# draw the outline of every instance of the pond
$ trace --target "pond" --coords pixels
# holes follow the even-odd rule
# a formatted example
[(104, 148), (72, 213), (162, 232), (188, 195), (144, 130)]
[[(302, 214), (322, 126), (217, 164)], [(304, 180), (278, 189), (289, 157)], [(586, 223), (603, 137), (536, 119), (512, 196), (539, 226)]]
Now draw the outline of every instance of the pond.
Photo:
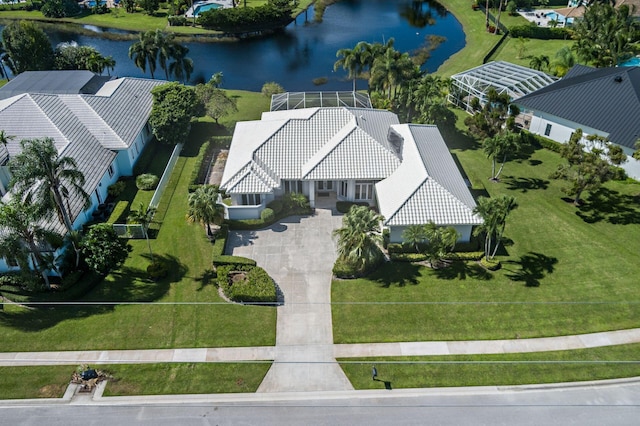
[[(264, 38), (243, 40), (232, 42), (195, 42), (186, 44), (190, 50), (189, 56), (195, 62), (191, 82), (208, 80), (212, 74), (220, 71), (224, 74), (223, 88), (258, 91), (266, 81), (276, 81), (289, 91), (332, 90), (350, 90), (351, 86), (343, 70), (333, 72), (333, 65), (336, 60), (336, 51), (342, 48), (353, 48), (358, 41), (377, 42), (382, 43), (394, 37), (396, 51), (413, 52), (425, 43), (425, 38), (431, 35), (441, 36), (446, 39), (433, 53), (423, 68), (433, 72), (450, 56), (464, 47), (464, 35), (461, 24), (439, 4), (433, 1), (389, 0), (342, 0), (327, 7), (321, 22), (313, 22), (314, 14), (313, 8), (302, 14), (282, 32)], [(75, 41), (79, 44), (95, 46), (102, 54), (113, 56), (117, 63), (114, 74), (119, 76), (150, 77), (149, 73), (143, 74), (128, 57), (128, 49), (133, 41), (117, 41), (60, 32), (49, 33), (53, 43)], [(314, 86), (313, 79), (326, 79), (326, 84)], [(164, 78), (164, 71), (157, 69), (155, 78)], [(366, 87), (364, 81), (358, 86)]]

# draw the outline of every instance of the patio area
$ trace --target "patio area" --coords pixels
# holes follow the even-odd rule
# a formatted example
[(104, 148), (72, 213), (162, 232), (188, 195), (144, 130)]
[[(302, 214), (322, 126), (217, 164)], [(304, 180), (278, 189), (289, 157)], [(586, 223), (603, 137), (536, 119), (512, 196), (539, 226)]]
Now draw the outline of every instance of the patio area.
[(190, 8), (185, 12), (185, 17), (190, 18), (197, 17), (203, 12), (208, 10), (224, 8), (230, 8), (234, 7), (233, 0), (206, 0), (194, 2)]
[(539, 26), (544, 27), (556, 27), (560, 28), (573, 25), (574, 17), (578, 17), (577, 12), (580, 8), (566, 8), (559, 10), (546, 9), (532, 10), (517, 9), (517, 13), (529, 21), (535, 23)]

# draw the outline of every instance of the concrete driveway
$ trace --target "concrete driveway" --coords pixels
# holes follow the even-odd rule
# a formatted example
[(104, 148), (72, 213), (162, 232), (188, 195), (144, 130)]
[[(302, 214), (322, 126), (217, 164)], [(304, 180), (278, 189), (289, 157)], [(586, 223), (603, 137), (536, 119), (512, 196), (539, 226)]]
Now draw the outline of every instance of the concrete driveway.
[(306, 217), (289, 217), (263, 230), (255, 231), (231, 231), (227, 243), (227, 253), (253, 259), (270, 274), (283, 293), (283, 304), (277, 308), (277, 330), (274, 362), (257, 392), (279, 392), (352, 390), (353, 388), (334, 358), (331, 308), (330, 304), (332, 269), (336, 256), (335, 244), (331, 236), (332, 230), (341, 226), (342, 217), (332, 210), (317, 208), (314, 215)]

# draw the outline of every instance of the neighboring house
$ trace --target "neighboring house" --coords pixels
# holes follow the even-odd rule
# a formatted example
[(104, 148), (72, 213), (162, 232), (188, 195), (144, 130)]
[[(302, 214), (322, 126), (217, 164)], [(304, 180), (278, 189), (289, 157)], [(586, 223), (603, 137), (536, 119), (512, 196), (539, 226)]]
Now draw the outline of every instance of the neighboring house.
[[(47, 137), (52, 138), (61, 156), (67, 156), (75, 159), (86, 180), (84, 189), (91, 197), (91, 207), (84, 209), (82, 197), (72, 194), (69, 201), (73, 225), (76, 230), (92, 218), (92, 212), (107, 198), (107, 188), (121, 176), (132, 174), (134, 165), (152, 135), (148, 122), (152, 104), (151, 89), (165, 82), (147, 79), (102, 77), (88, 71), (29, 71), (19, 75), (0, 89), (0, 129), (11, 138), (6, 147), (0, 147), (0, 195), (5, 195), (10, 179), (7, 163), (11, 157), (20, 153), (20, 140)], [(56, 219), (51, 219), (51, 227), (62, 233), (66, 230)], [(7, 269), (5, 262), (0, 259), (0, 272)]]
[[(366, 108), (340, 107), (317, 107), (263, 113), (261, 120), (237, 123), (220, 187), (231, 196), (232, 206), (226, 207), (229, 219), (256, 219), (269, 202), (289, 192), (299, 192), (307, 196), (313, 208), (320, 196), (324, 200), (365, 202), (372, 206), (379, 205), (380, 212), (389, 215), (385, 224), (391, 228), (393, 242), (400, 241), (403, 227), (412, 224), (422, 224), (432, 220), (441, 225), (456, 225), (461, 233), (461, 241), (469, 241), (471, 225), (481, 223), (472, 213), (475, 204), (436, 127), (399, 125), (397, 116), (389, 111)], [(415, 208), (419, 203), (426, 203), (420, 209)]]
[(632, 178), (640, 179), (640, 163), (630, 157), (640, 137), (640, 67), (593, 68), (577, 64), (562, 80), (514, 101), (530, 119), (528, 131), (566, 144), (575, 130), (582, 129), (584, 136), (597, 135), (608, 137), (611, 142), (620, 145), (629, 157), (628, 161), (622, 166)]

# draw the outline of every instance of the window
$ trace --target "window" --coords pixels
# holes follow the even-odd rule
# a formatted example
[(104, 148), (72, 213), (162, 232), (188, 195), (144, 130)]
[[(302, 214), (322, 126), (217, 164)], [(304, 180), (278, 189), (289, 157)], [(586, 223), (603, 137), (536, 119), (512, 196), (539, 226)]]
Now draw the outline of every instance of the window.
[(551, 132), (552, 126), (551, 124), (547, 124), (545, 130), (544, 134), (545, 136), (549, 136)]
[(356, 181), (355, 190), (355, 200), (369, 200), (373, 199), (373, 183), (364, 181)]
[(302, 182), (300, 181), (289, 181), (285, 180), (284, 183), (284, 189), (285, 193), (302, 193)]
[(341, 181), (340, 184), (340, 196), (345, 197), (347, 197), (348, 191), (348, 182), (346, 181)]
[(261, 203), (261, 195), (259, 194), (242, 194), (242, 205), (260, 205)]
[(114, 173), (114, 169), (112, 164), (111, 164), (108, 169), (108, 171), (109, 177), (113, 177)]

